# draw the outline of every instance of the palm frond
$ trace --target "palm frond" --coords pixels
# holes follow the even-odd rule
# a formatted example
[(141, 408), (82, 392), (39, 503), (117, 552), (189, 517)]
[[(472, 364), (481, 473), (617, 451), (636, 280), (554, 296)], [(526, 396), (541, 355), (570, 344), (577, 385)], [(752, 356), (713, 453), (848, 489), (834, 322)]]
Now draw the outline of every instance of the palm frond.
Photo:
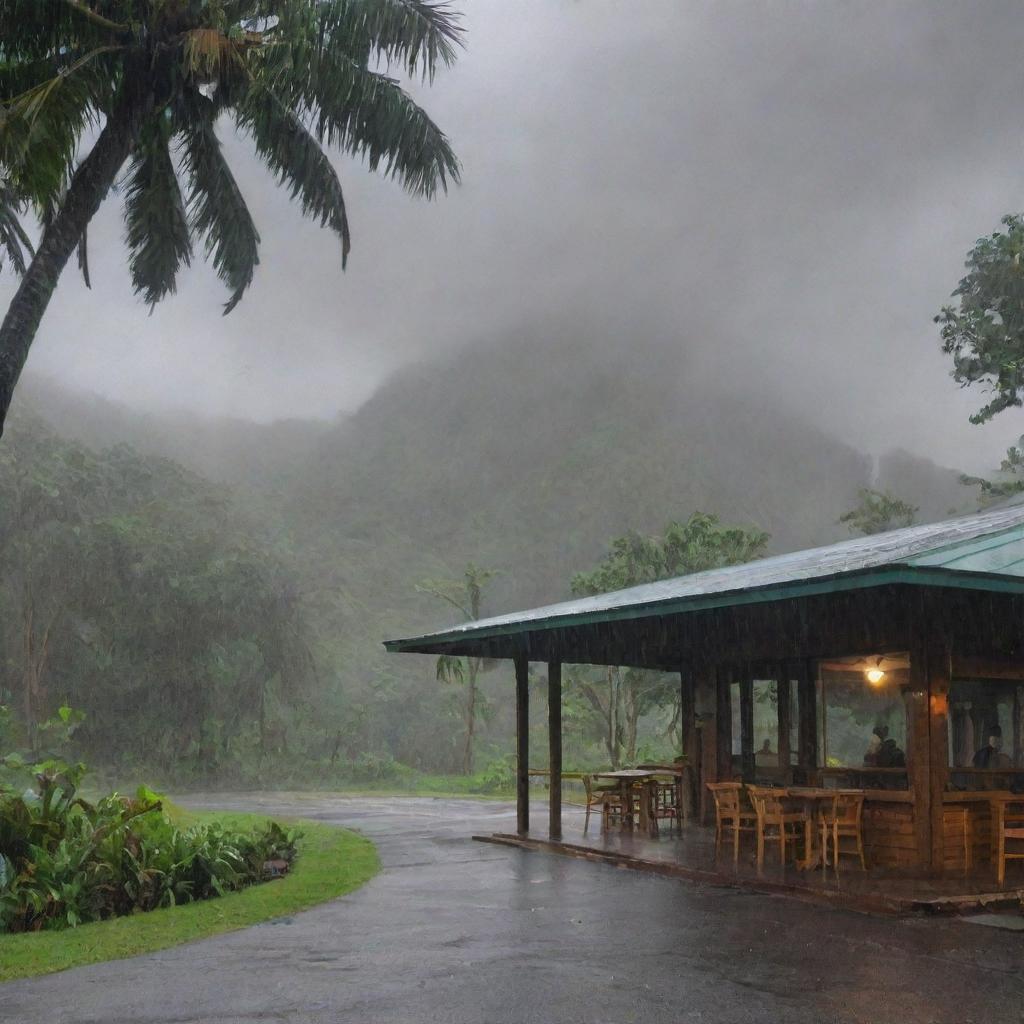
[(187, 218), (169, 148), (166, 120), (161, 116), (145, 126), (129, 172), (125, 197), (125, 212), (130, 270), (135, 291), (151, 306), (176, 289), (176, 275), (181, 266), (190, 264), (191, 246)]
[(6, 253), (15, 272), (19, 275), (24, 274), (26, 269), (26, 252), (30, 258), (34, 253), (31, 241), (20, 222), (23, 204), (5, 180), (0, 179), (0, 266), (2, 266), (2, 254)]
[(439, 64), (450, 65), (455, 61), (462, 34), (458, 16), (447, 3), (428, 0), (325, 0), (317, 5), (320, 52), (341, 51), (368, 67), (377, 58), (400, 65), (411, 75), (432, 79)]
[(376, 171), (383, 165), (385, 175), (396, 177), (410, 193), (429, 197), (460, 179), (460, 165), (446, 136), (421, 107), (411, 99), (394, 79), (368, 70), (341, 53), (322, 51), (304, 62), (299, 54), (291, 54), (287, 47), (277, 47), (259, 71), (270, 76), (275, 94), (287, 96), (295, 108), (312, 110), (317, 138), (365, 159), (371, 171)]
[(265, 85), (254, 83), (252, 90), (236, 110), (236, 123), (250, 134), (259, 154), (282, 183), (287, 184), (293, 199), (298, 199), (304, 214), (315, 219), (338, 235), (342, 245), (342, 267), (346, 265), (351, 245), (350, 233), (342, 188), (334, 168), (316, 140), (296, 114)]
[[(0, 36), (5, 61), (19, 62), (50, 58), (69, 49), (84, 50), (118, 41), (123, 33), (115, 33), (104, 22), (118, 20), (115, 8), (124, 6), (107, 0), (89, 5), (82, 3), (73, 5), (62, 0), (5, 0), (0, 5)], [(91, 19), (87, 14), (97, 14)]]
[(195, 98), (181, 132), (183, 168), (189, 179), (188, 211), (192, 232), (204, 237), (207, 256), (211, 259), (220, 279), (231, 289), (231, 296), (224, 309), (225, 316), (235, 307), (250, 284), (257, 264), (260, 239), (247, 204), (225, 159), (214, 126), (212, 112), (198, 109), (205, 100), (200, 96)]
[(102, 65), (102, 58), (115, 52), (119, 47), (99, 47), (63, 66), (63, 61), (54, 63), (58, 73), (7, 99), (0, 111), (0, 164), (6, 171), (10, 184), (19, 195), (33, 202), (43, 211), (57, 200), (70, 178), (82, 131), (96, 121), (110, 94), (110, 80)]

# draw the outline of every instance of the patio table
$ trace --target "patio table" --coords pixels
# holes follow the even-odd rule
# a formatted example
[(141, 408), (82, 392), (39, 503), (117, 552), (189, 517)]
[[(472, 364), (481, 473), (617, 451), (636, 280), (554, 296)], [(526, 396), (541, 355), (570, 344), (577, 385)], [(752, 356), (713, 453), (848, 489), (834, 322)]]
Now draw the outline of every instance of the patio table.
[[(632, 808), (632, 786), (639, 784), (644, 788), (659, 772), (643, 769), (620, 769), (622, 770), (595, 773), (595, 778), (610, 779), (618, 782), (623, 809), (622, 820), (622, 828), (626, 831), (632, 831), (634, 827)], [(646, 792), (640, 802), (640, 807), (638, 827), (649, 834), (652, 832), (651, 821), (648, 812)]]

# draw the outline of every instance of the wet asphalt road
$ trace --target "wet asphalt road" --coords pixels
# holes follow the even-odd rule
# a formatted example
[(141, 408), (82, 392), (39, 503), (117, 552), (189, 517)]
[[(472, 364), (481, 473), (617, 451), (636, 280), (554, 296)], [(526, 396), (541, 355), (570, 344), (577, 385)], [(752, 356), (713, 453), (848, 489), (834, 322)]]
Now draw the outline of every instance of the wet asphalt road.
[(193, 806), (257, 809), (342, 823), (362, 830), (377, 842), (385, 869), (363, 889), (297, 916), (154, 954), (0, 986), (0, 1022), (136, 1024), (242, 1024), (248, 1022), (491, 1024), (745, 1022), (914, 1024), (1024, 1021), (1024, 935), (947, 920), (891, 920), (820, 908), (778, 897), (756, 895), (619, 870), (609, 866), (471, 842), (470, 833), (513, 830), (513, 810), (506, 804), (471, 801), (230, 795), (183, 800)]

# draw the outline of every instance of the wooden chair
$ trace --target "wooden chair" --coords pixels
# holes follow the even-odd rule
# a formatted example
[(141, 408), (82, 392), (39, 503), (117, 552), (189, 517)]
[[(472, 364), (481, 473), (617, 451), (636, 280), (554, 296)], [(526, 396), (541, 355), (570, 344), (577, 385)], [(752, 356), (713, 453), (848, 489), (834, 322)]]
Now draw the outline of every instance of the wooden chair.
[(714, 799), (716, 815), (716, 857), (719, 855), (724, 831), (728, 828), (732, 828), (733, 853), (734, 865), (738, 863), (740, 836), (741, 832), (756, 832), (757, 817), (753, 810), (743, 806), (743, 785), (738, 782), (710, 782), (705, 784)]
[[(830, 804), (823, 808), (820, 817), (822, 860), (824, 867), (829, 865), (830, 839), (834, 866), (838, 872), (840, 855), (844, 853), (859, 856), (861, 868), (866, 870), (862, 832), (862, 813), (865, 796), (861, 793), (846, 793), (838, 791)], [(856, 843), (856, 849), (843, 851), (841, 844), (842, 838), (853, 838)]]
[[(621, 823), (621, 801), (618, 786), (602, 787), (594, 785), (594, 776), (584, 773), (581, 777), (584, 786), (586, 799), (585, 820), (583, 834), (586, 835), (589, 825), (589, 819), (594, 808), (600, 808), (602, 824), (602, 831), (607, 831), (611, 817), (618, 816)], [(609, 804), (614, 804), (615, 815), (609, 813)]]
[(1024, 842), (1024, 798), (1018, 801), (1000, 801), (997, 822), (997, 849), (996, 853), (997, 881), (1000, 886), (1004, 885), (1006, 861), (1012, 859), (1024, 859), (1024, 849), (1007, 852), (1006, 841)]
[(681, 834), (682, 811), (679, 805), (680, 788), (676, 777), (669, 777), (654, 778), (647, 788), (647, 797), (649, 801), (648, 817), (656, 830), (660, 821), (670, 820)]
[(747, 789), (756, 814), (757, 856), (757, 869), (761, 872), (764, 863), (765, 843), (767, 839), (778, 839), (781, 865), (785, 865), (787, 843), (792, 843), (795, 851), (797, 841), (805, 839), (809, 820), (806, 812), (787, 810), (783, 802), (786, 796), (786, 790), (748, 785)]

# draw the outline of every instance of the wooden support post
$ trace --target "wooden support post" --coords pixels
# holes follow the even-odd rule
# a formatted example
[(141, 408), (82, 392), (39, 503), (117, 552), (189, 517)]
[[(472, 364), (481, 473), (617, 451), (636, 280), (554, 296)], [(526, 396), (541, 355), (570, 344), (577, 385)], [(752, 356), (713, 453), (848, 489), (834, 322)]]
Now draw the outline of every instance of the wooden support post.
[(529, 711), (528, 676), (528, 663), (525, 653), (514, 658), (516, 685), (517, 776), (516, 788), (517, 794), (517, 829), (520, 835), (529, 832)]
[(805, 782), (810, 783), (814, 781), (810, 775), (817, 769), (818, 745), (818, 722), (817, 694), (813, 660), (804, 658), (799, 664), (798, 689), (798, 764), (805, 774)]
[(681, 753), (685, 758), (689, 771), (682, 776), (679, 788), (680, 814), (685, 810), (687, 817), (692, 817), (700, 802), (699, 791), (695, 794), (692, 787), (700, 785), (700, 754), (699, 731), (697, 724), (695, 682), (692, 672), (685, 668), (680, 671), (680, 719)]
[(791, 699), (791, 684), (788, 665), (783, 662), (779, 667), (776, 680), (778, 733), (777, 742), (778, 759), (779, 767), (788, 773), (791, 766)]
[(1012, 762), (1014, 768), (1020, 768), (1022, 759), (1022, 723), (1021, 718), (1023, 709), (1021, 697), (1021, 686), (1017, 685), (1014, 689), (1013, 700), (1013, 720), (1012, 724), (1013, 730), (1013, 749)]
[(717, 714), (716, 681), (714, 669), (709, 666), (701, 665), (694, 668), (695, 729), (697, 745), (695, 752), (695, 782), (699, 806), (699, 820), (706, 823), (711, 809), (710, 795), (706, 788), (706, 783), (718, 781), (717, 766)]
[(910, 655), (910, 683), (904, 693), (907, 727), (907, 748), (906, 753), (910, 791), (913, 799), (914, 831), (918, 868), (930, 873), (933, 865), (932, 836), (931, 752), (929, 731), (928, 684), (928, 668), (925, 646), (921, 644), (912, 649)]
[(695, 752), (696, 713), (694, 679), (692, 673), (683, 668), (680, 672), (680, 718), (681, 754), (685, 756), (696, 771)]
[(928, 680), (928, 719), (929, 731), (931, 863), (932, 874), (943, 873), (945, 855), (944, 842), (944, 807), (943, 798), (949, 775), (948, 722), (949, 694), (951, 679), (951, 660), (949, 648), (939, 641), (930, 647), (927, 658)]
[(745, 669), (739, 681), (740, 713), (741, 768), (744, 781), (753, 783), (755, 776), (753, 682), (749, 669)]
[(716, 673), (715, 683), (716, 689), (716, 714), (715, 718), (717, 770), (716, 777), (719, 781), (731, 780), (733, 776), (732, 751), (731, 673), (720, 668)]
[(562, 666), (560, 661), (550, 661), (548, 665), (548, 721), (549, 743), (549, 837), (554, 840), (560, 840), (562, 833), (561, 801), (562, 795), (562, 735), (561, 672)]

